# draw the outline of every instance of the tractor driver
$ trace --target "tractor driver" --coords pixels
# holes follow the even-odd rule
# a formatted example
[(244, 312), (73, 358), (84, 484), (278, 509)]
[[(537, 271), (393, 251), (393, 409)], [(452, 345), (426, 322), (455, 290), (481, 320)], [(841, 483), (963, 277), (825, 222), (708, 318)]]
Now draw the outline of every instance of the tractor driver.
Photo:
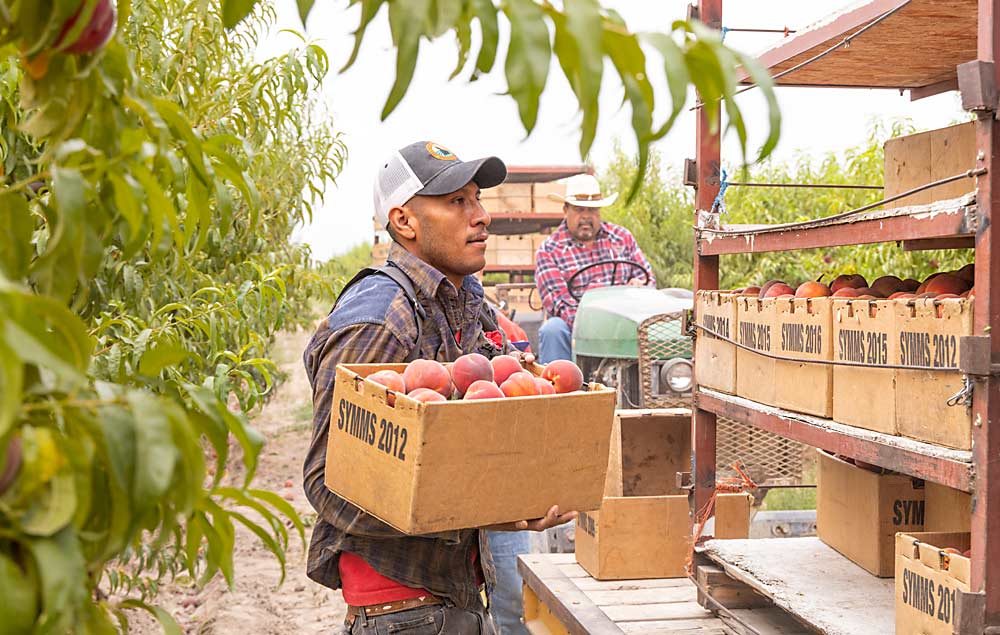
[[(565, 197), (555, 194), (548, 195), (552, 199), (562, 201), (565, 217), (559, 227), (540, 245), (536, 255), (535, 279), (547, 318), (539, 331), (539, 358), (543, 364), (558, 359), (572, 359), (571, 332), (579, 302), (570, 291), (570, 279), (586, 267), (591, 267), (571, 283), (578, 297), (585, 289), (617, 285), (656, 286), (655, 277), (649, 264), (632, 234), (623, 227), (601, 220), (600, 209), (615, 203), (617, 192), (604, 198), (596, 178), (587, 173), (568, 178)], [(616, 266), (608, 261), (632, 261), (636, 266)]]

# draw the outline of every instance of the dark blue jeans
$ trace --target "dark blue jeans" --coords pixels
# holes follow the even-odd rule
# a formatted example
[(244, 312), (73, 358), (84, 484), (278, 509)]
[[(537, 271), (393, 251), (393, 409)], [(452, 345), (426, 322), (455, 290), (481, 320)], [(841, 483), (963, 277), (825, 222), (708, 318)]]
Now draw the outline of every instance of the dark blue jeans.
[(391, 614), (368, 618), (367, 623), (359, 616), (348, 631), (349, 635), (498, 635), (491, 619), (485, 608), (467, 610), (445, 605), (426, 606)]

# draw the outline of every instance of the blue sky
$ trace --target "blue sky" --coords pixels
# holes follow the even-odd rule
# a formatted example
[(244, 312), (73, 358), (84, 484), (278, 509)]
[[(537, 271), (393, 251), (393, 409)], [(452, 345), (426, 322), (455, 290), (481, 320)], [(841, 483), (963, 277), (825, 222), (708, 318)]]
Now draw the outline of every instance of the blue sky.
[[(324, 206), (318, 206), (312, 224), (297, 231), (297, 239), (311, 244), (315, 258), (324, 260), (372, 238), (372, 182), (375, 166), (394, 150), (416, 140), (429, 139), (442, 143), (464, 159), (496, 154), (510, 165), (578, 163), (579, 116), (573, 95), (554, 60), (534, 132), (526, 138), (513, 101), (502, 95), (506, 88), (501, 62), (489, 76), (468, 84), (464, 74), (449, 83), (448, 77), (455, 65), (457, 48), (453, 38), (447, 35), (433, 44), (423, 43), (417, 70), (408, 94), (385, 123), (378, 118), (394, 77), (395, 56), (384, 12), (370, 26), (357, 63), (344, 74), (331, 73), (323, 85), (323, 97), (338, 129), (344, 133), (349, 152), (348, 164), (336, 183), (329, 186)], [(782, 138), (775, 155), (779, 160), (803, 152), (817, 155), (863, 143), (872, 118), (909, 117), (920, 129), (945, 126), (963, 116), (956, 93), (947, 93), (914, 102), (895, 91), (782, 88), (777, 90), (783, 116)], [(841, 0), (806, 2), (799, 0), (729, 0), (724, 9), (725, 26), (797, 29), (849, 4)], [(348, 9), (346, 0), (318, 0), (307, 25), (306, 36), (325, 47), (335, 70), (348, 58), (353, 41), (351, 34), (358, 22), (358, 7)], [(599, 168), (607, 161), (616, 140), (632, 151), (629, 110), (619, 107), (621, 95), (613, 74), (606, 72), (601, 101), (602, 119), (589, 161)], [(672, 20), (685, 17), (687, 0), (603, 2), (619, 11), (633, 30), (667, 29)], [(655, 146), (669, 165), (679, 165), (694, 154), (694, 114), (686, 113), (679, 118), (673, 131)], [(260, 44), (258, 56), (274, 55), (299, 42), (279, 29), (302, 29), (293, 0), (275, 0), (279, 24)], [(761, 124), (751, 131), (751, 145), (757, 146), (764, 135), (765, 110), (757, 90), (739, 98), (747, 120)], [(730, 33), (726, 43), (748, 52), (760, 51), (782, 35)], [(734, 141), (723, 144), (723, 161), (735, 166), (739, 157)]]

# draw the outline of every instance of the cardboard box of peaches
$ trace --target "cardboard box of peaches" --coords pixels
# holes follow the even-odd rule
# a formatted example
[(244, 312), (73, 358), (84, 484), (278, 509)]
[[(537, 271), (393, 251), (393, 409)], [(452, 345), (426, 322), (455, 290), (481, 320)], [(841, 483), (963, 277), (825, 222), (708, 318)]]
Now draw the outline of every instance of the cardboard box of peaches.
[[(740, 348), (704, 332), (696, 344), (695, 365), (699, 385), (767, 404), (887, 434), (904, 436), (957, 449), (971, 448), (970, 412), (965, 408), (947, 406), (947, 400), (962, 388), (962, 376), (956, 370), (959, 337), (972, 334), (973, 264), (955, 271), (932, 274), (924, 282), (884, 275), (869, 285), (860, 274), (840, 275), (829, 285), (809, 281), (794, 288), (778, 280), (730, 292), (702, 291), (696, 299), (697, 321), (709, 331), (719, 333), (747, 348)], [(851, 365), (816, 364), (815, 360), (844, 362)], [(913, 366), (915, 370), (882, 368), (878, 366)], [(757, 352), (784, 358), (773, 359)]]
[(428, 359), (393, 365), (338, 365), (329, 432), (326, 479), (328, 489), (406, 534), (418, 535), (543, 517), (553, 504), (565, 511), (599, 508), (604, 490), (616, 392), (599, 384), (584, 384), (581, 370), (569, 360), (523, 366), (517, 358), (503, 354), (490, 360), (472, 353), (446, 365)]

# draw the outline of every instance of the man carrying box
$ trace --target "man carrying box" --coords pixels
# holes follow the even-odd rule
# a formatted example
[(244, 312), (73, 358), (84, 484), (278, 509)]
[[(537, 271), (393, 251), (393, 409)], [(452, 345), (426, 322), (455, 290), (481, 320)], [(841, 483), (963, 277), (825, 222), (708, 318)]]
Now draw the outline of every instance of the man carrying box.
[(568, 284), (573, 275), (585, 269), (590, 271), (573, 282), (574, 290), (582, 293), (585, 289), (618, 285), (656, 286), (652, 269), (632, 234), (623, 227), (601, 220), (600, 208), (614, 204), (618, 193), (602, 196), (599, 182), (590, 174), (579, 174), (568, 179), (565, 196), (550, 193), (549, 198), (563, 202), (565, 220), (537, 249), (535, 280), (547, 318), (539, 331), (539, 359), (546, 364), (557, 359), (572, 359), (571, 333), (579, 301), (570, 291)]
[[(490, 598), (497, 578), (486, 532), (477, 528), (424, 536), (407, 536), (332, 493), (325, 485), (326, 456), (336, 364), (399, 363), (421, 358), (446, 362), (475, 351), (492, 356), (504, 352), (494, 344), (495, 334), (484, 332), (483, 323), (496, 324), (495, 316), (483, 302), (483, 289), (473, 274), (483, 268), (490, 218), (479, 202), (479, 188), (498, 186), (506, 177), (506, 166), (495, 156), (464, 163), (444, 147), (430, 142), (417, 142), (398, 151), (379, 169), (375, 187), (375, 217), (394, 239), (387, 260), (394, 273), (357, 278), (342, 293), (333, 311), (321, 324), (304, 352), (304, 362), (313, 389), (314, 431), (304, 467), (304, 490), (318, 514), (309, 549), (307, 571), (311, 579), (331, 588), (341, 588), (348, 607), (346, 626), (351, 634), (372, 635), (385, 633), (487, 635), (496, 633), (489, 611), (480, 600), (483, 586)], [(544, 518), (488, 528), (499, 531), (543, 530), (575, 518), (575, 512), (563, 514), (554, 506)], [(474, 503), (456, 499), (455, 505)]]

